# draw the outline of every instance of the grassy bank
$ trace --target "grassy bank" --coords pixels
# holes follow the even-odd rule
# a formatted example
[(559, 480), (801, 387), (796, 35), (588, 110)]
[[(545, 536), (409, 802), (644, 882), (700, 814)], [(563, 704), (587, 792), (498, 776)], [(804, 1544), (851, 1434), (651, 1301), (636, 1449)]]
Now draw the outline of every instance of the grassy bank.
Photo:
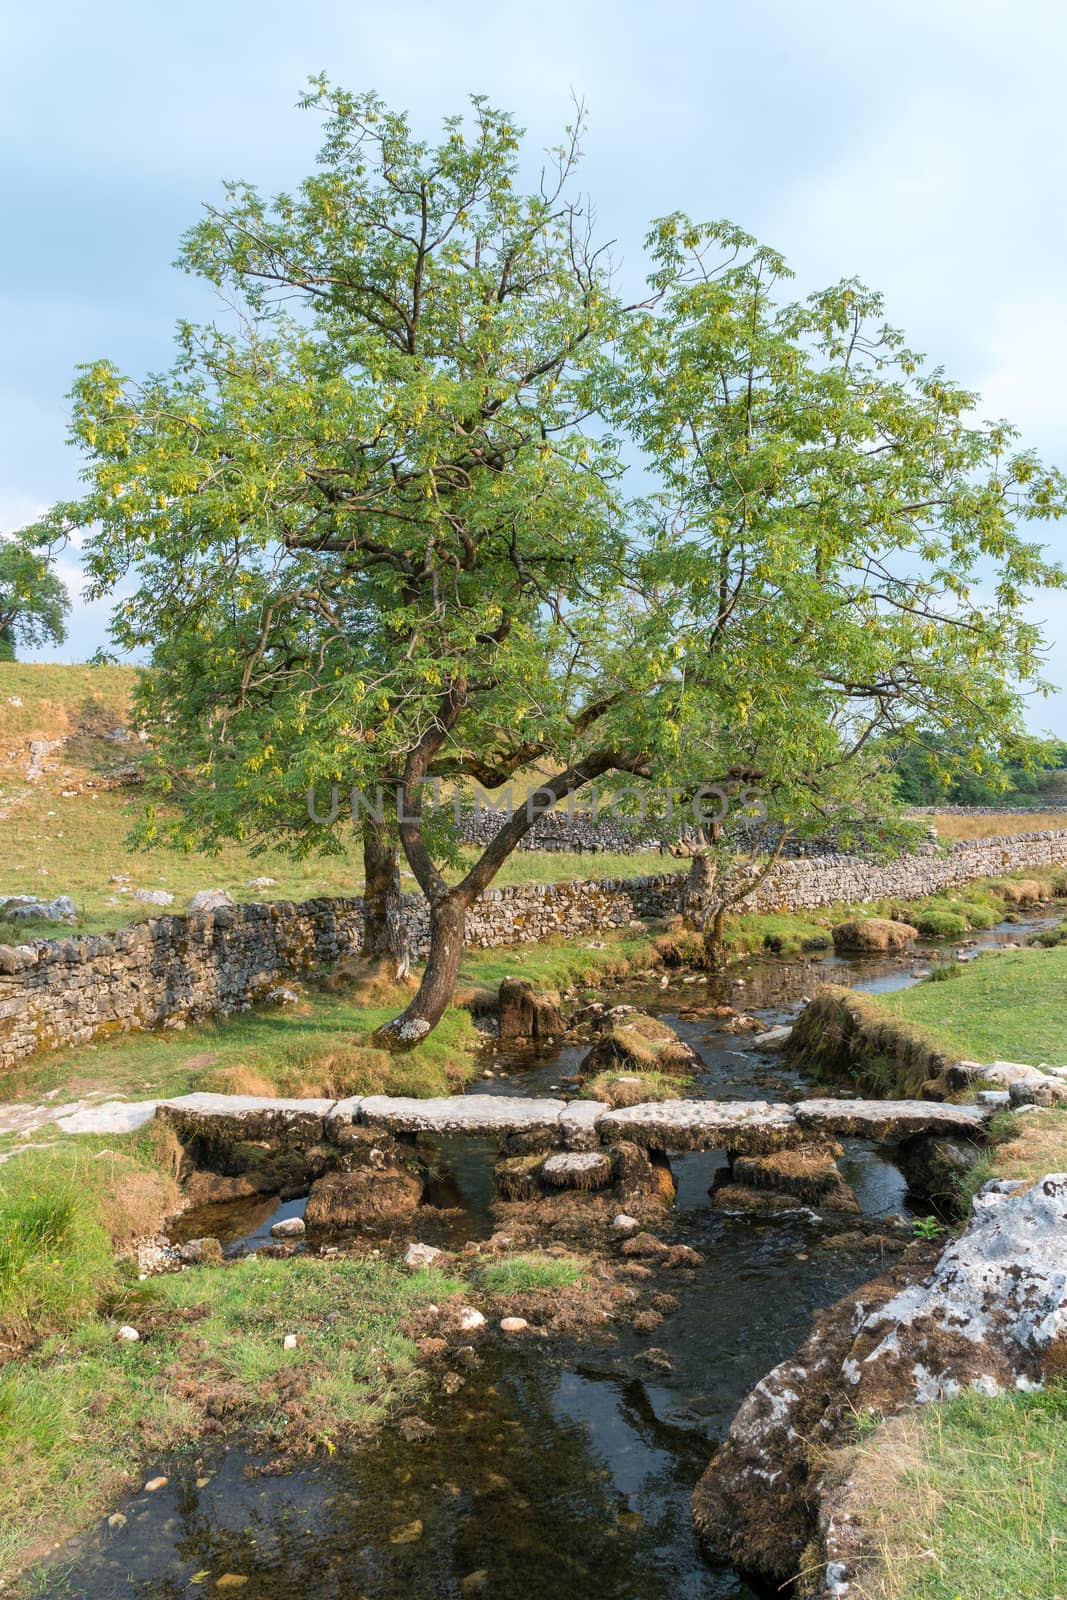
[(1007, 1060), (1036, 1065), (1063, 1065), (1067, 1060), (1067, 946), (1048, 949), (1039, 948), (984, 954), (962, 968), (950, 982), (927, 982), (896, 994), (875, 997), (880, 1013), (920, 1029), (952, 1056), (982, 1061)]
[(970, 1392), (944, 1405), (924, 1407), (877, 1430), (868, 1446), (860, 1449), (850, 1497), (880, 1555), (875, 1569), (853, 1579), (848, 1592), (859, 1600), (1054, 1600), (1067, 1593), (1067, 1388), (1059, 1384), (1048, 1391), (991, 1398)]

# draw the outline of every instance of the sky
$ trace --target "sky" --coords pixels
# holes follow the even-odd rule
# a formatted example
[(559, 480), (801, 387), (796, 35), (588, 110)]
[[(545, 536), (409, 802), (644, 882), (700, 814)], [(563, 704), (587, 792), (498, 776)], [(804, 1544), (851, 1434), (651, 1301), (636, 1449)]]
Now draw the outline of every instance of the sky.
[[(8, 242), (0, 260), (0, 532), (11, 532), (78, 487), (79, 456), (67, 443), (68, 393), (76, 364), (106, 356), (133, 378), (169, 364), (175, 320), (213, 313), (207, 290), (172, 267), (178, 239), (228, 178), (249, 179), (269, 194), (292, 186), (312, 168), (321, 127), (295, 104), (309, 75), (322, 71), (351, 89), (374, 88), (430, 136), (477, 91), (522, 120), (533, 151), (557, 143), (577, 95), (589, 107), (583, 178), (624, 275), (638, 278), (647, 219), (679, 208), (701, 219), (728, 217), (782, 251), (795, 269), (800, 293), (854, 274), (885, 292), (889, 314), (915, 347), (983, 397), (982, 416), (1007, 418), (1048, 458), (1067, 467), (1067, 308), (1061, 266), (1067, 257), (1066, 156), (1062, 110), (1067, 11), (1061, 0), (900, 0), (892, 7), (837, 0), (637, 4), (635, 0), (468, 0), (464, 5), (402, 0), (372, 6), (361, 0), (185, 0), (181, 6), (10, 0), (0, 11), (0, 219)], [(67, 644), (40, 658), (78, 661), (106, 642), (107, 606), (76, 600)], [(1049, 637), (1048, 677), (1067, 687), (1067, 595), (1043, 595), (1031, 607)], [(1030, 706), (1029, 725), (1067, 738), (1067, 691)], [(82, 581), (74, 550), (62, 561), (62, 576), (78, 597)], [(1056, 558), (1067, 556), (1067, 531), (1048, 529)]]

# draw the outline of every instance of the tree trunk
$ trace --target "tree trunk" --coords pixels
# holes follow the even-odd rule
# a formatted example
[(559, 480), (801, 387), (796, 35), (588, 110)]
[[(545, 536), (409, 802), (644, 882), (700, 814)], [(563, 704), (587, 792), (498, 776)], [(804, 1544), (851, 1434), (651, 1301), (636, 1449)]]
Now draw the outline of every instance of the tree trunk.
[(374, 1041), (377, 1045), (398, 1052), (412, 1049), (421, 1042), (438, 1023), (451, 1001), (463, 956), (466, 899), (453, 892), (439, 897), (430, 903), (430, 947), (427, 961), (418, 990), (403, 1013), (375, 1032)]
[(399, 865), (399, 845), (385, 823), (368, 816), (363, 820), (363, 846), (365, 885), (363, 954), (370, 959), (389, 958), (396, 963), (396, 977), (406, 977), (411, 964), (402, 912)]
[(703, 939), (705, 961), (708, 967), (717, 968), (725, 966), (727, 957), (724, 930), (726, 907), (720, 904), (709, 912), (704, 924)]

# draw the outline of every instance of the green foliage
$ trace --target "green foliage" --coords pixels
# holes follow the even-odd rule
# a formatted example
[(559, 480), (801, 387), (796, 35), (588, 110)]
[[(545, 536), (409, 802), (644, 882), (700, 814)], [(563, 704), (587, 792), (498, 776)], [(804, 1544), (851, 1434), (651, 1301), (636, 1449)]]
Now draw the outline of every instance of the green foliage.
[(950, 959), (945, 961), (935, 963), (928, 976), (924, 981), (932, 983), (951, 981), (959, 978), (963, 970), (961, 963)]
[(49, 556), (41, 552), (38, 541), (23, 533), (0, 538), (0, 662), (15, 660), (16, 645), (34, 648), (50, 643), (61, 644), (66, 638), (65, 618), (71, 606), (66, 587), (52, 569)]
[(1005, 747), (1001, 760), (987, 770), (974, 770), (973, 752), (967, 741), (950, 732), (916, 727), (907, 738), (888, 741), (897, 782), (897, 798), (906, 805), (923, 806), (942, 804), (966, 806), (1017, 805), (1041, 802), (1042, 792), (1056, 773), (1067, 766), (1067, 746), (1061, 741), (1020, 738)]

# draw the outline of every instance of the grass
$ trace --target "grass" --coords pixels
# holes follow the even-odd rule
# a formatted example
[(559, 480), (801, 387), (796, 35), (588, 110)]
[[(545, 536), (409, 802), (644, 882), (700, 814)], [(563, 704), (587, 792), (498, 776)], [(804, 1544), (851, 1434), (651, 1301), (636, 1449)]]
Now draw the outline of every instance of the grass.
[(565, 1288), (578, 1283), (588, 1267), (582, 1258), (571, 1256), (554, 1256), (538, 1252), (505, 1256), (499, 1260), (487, 1262), (479, 1268), (477, 1276), (480, 1286), (489, 1293), (504, 1295)]
[[(65, 1102), (99, 1092), (132, 1098), (165, 1098), (193, 1091), (340, 1098), (353, 1094), (376, 1093), (422, 1097), (460, 1092), (476, 1072), (479, 1038), (469, 1011), (452, 1007), (431, 1035), (412, 1051), (398, 1056), (372, 1047), (372, 1031), (406, 1002), (407, 992), (399, 989), (383, 1003), (381, 988), (357, 984), (338, 993), (307, 991), (293, 1009), (249, 1011), (176, 1030), (114, 1035), (90, 1045), (39, 1055), (0, 1077), (0, 1098), (10, 1101), (34, 1100), (57, 1089)], [(505, 975), (522, 975), (540, 992), (621, 974), (651, 961), (649, 935), (610, 932), (592, 948), (559, 942), (467, 953), (460, 981), (477, 989), (496, 989)]]
[(582, 1089), (582, 1098), (591, 1098), (609, 1105), (616, 1109), (648, 1102), (684, 1097), (693, 1080), (689, 1076), (659, 1072), (650, 1069), (639, 1072), (602, 1072), (587, 1082)]
[(132, 1098), (164, 1098), (193, 1091), (340, 1098), (357, 1093), (382, 1093), (423, 1096), (458, 1092), (473, 1075), (478, 1037), (467, 1011), (451, 1009), (431, 1036), (412, 1052), (398, 1056), (373, 1048), (369, 1035), (405, 1002), (401, 992), (393, 1005), (363, 1004), (359, 994), (308, 993), (293, 1009), (251, 1011), (189, 1027), (185, 1030), (114, 1035), (95, 1044), (35, 1057), (0, 1079), (0, 1094), (11, 1100), (35, 1099), (57, 1088), (66, 1101), (100, 1091)]
[(1060, 808), (1023, 815), (1006, 813), (989, 816), (970, 817), (941, 814), (925, 819), (935, 828), (939, 838), (966, 839), (980, 839), (1053, 829), (1058, 831), (1067, 827), (1067, 804)]
[(876, 1571), (853, 1579), (849, 1592), (859, 1600), (1053, 1600), (1067, 1593), (1067, 1388), (1054, 1386), (1045, 1391), (988, 1398), (971, 1392), (945, 1404), (927, 1406), (878, 1430), (860, 1451), (853, 1486), (869, 1500), (864, 1521), (881, 1555)]
[(1009, 1060), (1035, 1065), (1061, 1065), (1067, 1061), (1067, 947), (985, 953), (966, 966), (960, 979), (951, 983), (924, 983), (898, 993), (871, 997), (883, 1013), (917, 1026), (955, 1056), (982, 1061)]

